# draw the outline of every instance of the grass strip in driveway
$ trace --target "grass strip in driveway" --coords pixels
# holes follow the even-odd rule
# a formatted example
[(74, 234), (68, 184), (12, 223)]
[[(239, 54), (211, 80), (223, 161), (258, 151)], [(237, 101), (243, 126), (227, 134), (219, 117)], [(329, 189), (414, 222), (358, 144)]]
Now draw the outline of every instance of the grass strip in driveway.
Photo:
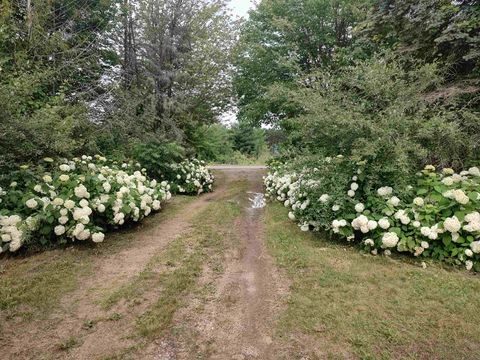
[(248, 184), (244, 181), (238, 181), (231, 184), (229, 194), (224, 198), (212, 203), (194, 218), (191, 232), (178, 239), (171, 246), (170, 251), (171, 257), (167, 260), (176, 266), (173, 271), (164, 274), (160, 280), (161, 289), (155, 303), (144, 313), (138, 318), (137, 325), (140, 335), (149, 337), (157, 336), (170, 326), (174, 313), (183, 305), (183, 295), (194, 288), (198, 277), (202, 272), (202, 264), (209, 258), (223, 251), (226, 246), (225, 242), (232, 230), (232, 226), (235, 219), (240, 213), (240, 206), (238, 202), (233, 200), (237, 195), (245, 191)]

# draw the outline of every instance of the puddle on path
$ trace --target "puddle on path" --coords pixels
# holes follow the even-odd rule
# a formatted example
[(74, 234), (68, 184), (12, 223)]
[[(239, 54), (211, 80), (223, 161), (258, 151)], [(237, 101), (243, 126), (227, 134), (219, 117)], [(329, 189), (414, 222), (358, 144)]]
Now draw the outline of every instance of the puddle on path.
[(262, 208), (266, 206), (266, 201), (263, 193), (251, 192), (247, 192), (247, 194), (249, 194), (253, 195), (253, 197), (249, 197), (249, 200), (251, 204), (250, 208), (253, 209), (258, 209)]

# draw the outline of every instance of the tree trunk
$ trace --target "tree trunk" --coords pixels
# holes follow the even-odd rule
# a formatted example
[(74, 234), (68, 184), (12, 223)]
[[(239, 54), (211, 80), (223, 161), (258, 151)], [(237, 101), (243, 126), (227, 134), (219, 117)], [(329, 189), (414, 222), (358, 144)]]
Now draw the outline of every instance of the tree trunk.
[(26, 10), (27, 16), (27, 20), (26, 18), (27, 24), (27, 28), (28, 38), (30, 42), (31, 40), (32, 35), (33, 19), (33, 13), (31, 0), (27, 0)]

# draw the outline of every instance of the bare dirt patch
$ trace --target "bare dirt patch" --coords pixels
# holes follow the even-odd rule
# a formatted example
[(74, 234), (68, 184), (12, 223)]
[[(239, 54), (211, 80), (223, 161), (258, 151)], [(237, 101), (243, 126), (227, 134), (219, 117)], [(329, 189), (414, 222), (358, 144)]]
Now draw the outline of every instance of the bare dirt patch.
[(137, 358), (174, 359), (278, 359), (278, 355), (282, 350), (275, 337), (275, 323), (283, 307), (287, 285), (266, 250), (264, 240), (264, 210), (249, 202), (252, 196), (251, 192), (262, 192), (262, 169), (229, 168), (224, 170), (228, 178), (246, 178), (249, 182), (249, 193), (244, 193), (239, 200), (243, 210), (240, 217), (236, 220), (232, 239), (225, 239), (229, 246), (222, 259), (213, 260), (206, 265), (199, 283), (199, 291), (188, 298), (188, 306), (177, 313), (175, 320), (175, 327), (169, 336), (160, 339), (149, 347)]

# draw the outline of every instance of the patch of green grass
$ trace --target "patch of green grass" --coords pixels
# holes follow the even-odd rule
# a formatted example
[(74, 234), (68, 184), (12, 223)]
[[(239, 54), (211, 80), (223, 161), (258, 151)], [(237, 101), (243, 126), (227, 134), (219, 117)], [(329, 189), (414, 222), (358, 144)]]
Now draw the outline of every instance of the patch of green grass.
[(291, 281), (291, 289), (286, 310), (279, 324), (279, 335), (287, 341), (292, 341), (299, 353), (306, 347), (301, 344), (307, 339), (318, 348), (307, 355), (312, 358), (359, 357), (365, 359), (396, 359), (400, 358), (417, 359), (478, 359), (480, 355), (480, 277), (458, 270), (447, 270), (435, 265), (423, 269), (410, 261), (362, 254), (354, 248), (337, 244), (321, 236), (299, 231), (297, 226), (287, 220), (286, 209), (276, 203), (267, 207), (267, 239), (270, 250)]
[(67, 292), (75, 289), (79, 276), (89, 273), (90, 268), (90, 262), (83, 260), (81, 255), (77, 252), (57, 251), (53, 251), (25, 259), (9, 261), (5, 273), (0, 276), (0, 310), (14, 311), (21, 307), (20, 313), (37, 310), (43, 312), (52, 308), (63, 294)]
[(96, 246), (87, 246), (83, 244), (75, 244), (70, 248), (47, 251), (22, 258), (15, 258), (5, 259), (0, 277), (0, 309), (6, 312), (6, 319), (14, 317), (21, 317), (25, 319), (44, 315), (55, 308), (63, 295), (75, 289), (82, 277), (91, 274), (93, 258), (120, 250), (130, 245), (137, 232), (152, 226), (158, 226), (158, 222), (165, 221), (173, 217), (188, 203), (193, 201), (196, 197), (178, 196), (166, 206), (166, 210), (146, 219), (144, 224), (108, 235), (105, 242)]
[(225, 239), (229, 237), (234, 219), (239, 215), (240, 209), (239, 203), (228, 199), (246, 190), (247, 183), (242, 180), (231, 185), (229, 193), (222, 199), (209, 205), (206, 209), (197, 215), (193, 222), (193, 232), (178, 239), (179, 243), (189, 244), (191, 250), (187, 256), (183, 255), (183, 259), (173, 271), (164, 274), (161, 278), (161, 289), (157, 300), (147, 311), (138, 318), (137, 325), (138, 330), (141, 335), (147, 337), (157, 336), (169, 327), (172, 321), (174, 313), (183, 305), (184, 295), (193, 290), (198, 277), (202, 272), (202, 266), (206, 260), (225, 250)]
[(61, 350), (66, 351), (78, 345), (78, 342), (76, 338), (74, 337), (69, 337), (69, 338), (63, 341), (59, 344), (58, 343), (58, 348)]
[(119, 313), (115, 312), (111, 314), (110, 314), (107, 319), (107, 320), (112, 321), (118, 321), (122, 319), (123, 317), (123, 315)]
[(154, 287), (161, 287), (164, 279), (169, 272), (173, 271), (177, 265), (183, 263), (188, 257), (186, 250), (188, 243), (187, 238), (182, 237), (173, 241), (164, 252), (154, 255), (149, 261), (143, 270), (131, 281), (115, 289), (101, 301), (101, 306), (106, 310), (110, 309), (121, 300), (133, 301), (141, 296), (146, 291)]

